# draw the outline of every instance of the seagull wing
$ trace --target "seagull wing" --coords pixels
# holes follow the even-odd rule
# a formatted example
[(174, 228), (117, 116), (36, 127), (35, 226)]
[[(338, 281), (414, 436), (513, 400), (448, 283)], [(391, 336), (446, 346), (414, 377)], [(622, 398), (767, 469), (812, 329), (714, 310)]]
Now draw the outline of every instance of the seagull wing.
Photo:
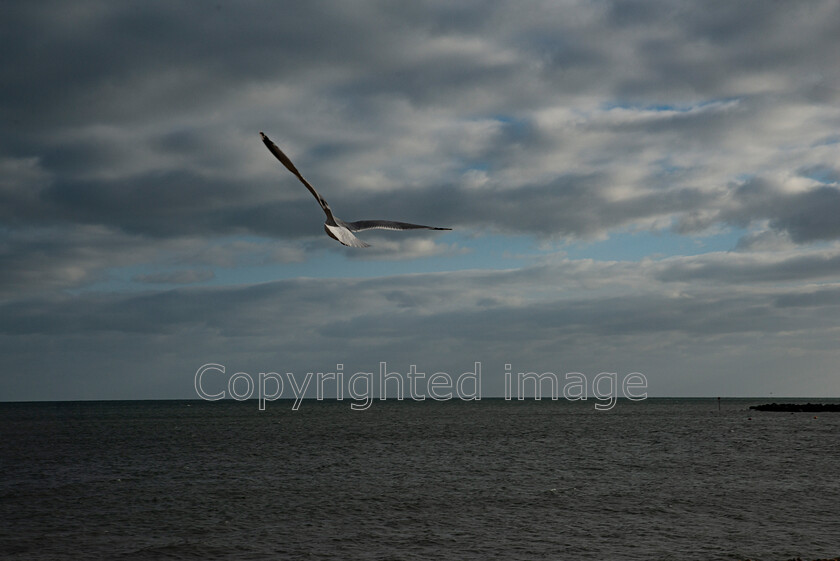
[(263, 132), (259, 132), (262, 140), (270, 152), (291, 172), (302, 182), (313, 195), (319, 203), (319, 204), (327, 213), (328, 206), (326, 202), (323, 198), (302, 175), (287, 156), (280, 150), (278, 146), (271, 141)]
[(382, 220), (363, 220), (354, 222), (344, 222), (348, 230), (355, 232), (373, 229), (400, 230), (424, 229), (435, 230), (451, 230), (451, 228), (445, 228), (428, 226), (402, 222)]
[(324, 224), (328, 234), (345, 246), (361, 248), (370, 247), (370, 245), (356, 237), (350, 230), (342, 226), (332, 226), (328, 224)]

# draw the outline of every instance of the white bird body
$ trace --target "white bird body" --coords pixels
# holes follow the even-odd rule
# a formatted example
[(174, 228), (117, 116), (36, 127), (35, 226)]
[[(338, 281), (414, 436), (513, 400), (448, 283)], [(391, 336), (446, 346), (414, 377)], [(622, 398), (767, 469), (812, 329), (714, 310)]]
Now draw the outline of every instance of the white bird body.
[(451, 228), (434, 227), (395, 221), (379, 220), (365, 220), (353, 222), (346, 222), (334, 216), (328, 204), (324, 199), (300, 173), (291, 161), (264, 133), (260, 132), (261, 137), (268, 150), (291, 172), (303, 183), (316, 199), (327, 217), (324, 226), (327, 235), (346, 246), (355, 247), (369, 247), (369, 245), (355, 236), (354, 232), (372, 229), (406, 230), (417, 229), (442, 230), (451, 230)]

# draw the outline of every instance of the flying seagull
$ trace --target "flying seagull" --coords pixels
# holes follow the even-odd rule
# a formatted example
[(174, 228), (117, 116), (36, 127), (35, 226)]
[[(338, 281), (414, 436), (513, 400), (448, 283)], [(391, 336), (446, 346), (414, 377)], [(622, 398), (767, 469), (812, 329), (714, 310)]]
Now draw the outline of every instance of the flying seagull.
[(260, 132), (262, 140), (270, 152), (291, 172), (303, 183), (316, 199), (327, 217), (324, 226), (327, 235), (346, 246), (355, 247), (367, 247), (371, 246), (358, 238), (353, 234), (356, 232), (373, 229), (404, 230), (420, 229), (439, 230), (451, 230), (451, 228), (442, 228), (401, 222), (381, 220), (364, 220), (353, 222), (345, 222), (334, 215), (326, 201), (301, 174), (290, 160), (264, 133)]

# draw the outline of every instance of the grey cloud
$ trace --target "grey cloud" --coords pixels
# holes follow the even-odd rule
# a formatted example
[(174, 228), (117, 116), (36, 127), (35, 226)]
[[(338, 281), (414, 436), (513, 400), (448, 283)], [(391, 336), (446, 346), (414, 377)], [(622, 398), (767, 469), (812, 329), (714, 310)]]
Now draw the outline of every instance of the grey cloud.
[[(31, 190), (21, 189), (1, 214), (11, 224), (87, 224), (118, 228), (128, 233), (159, 237), (252, 233), (265, 236), (290, 238), (320, 235), (323, 216), (317, 206), (290, 175), (275, 186), (266, 186), (262, 192), (226, 182), (216, 182), (186, 174), (173, 173), (124, 180), (117, 190), (109, 180), (54, 184), (41, 190), (36, 200)], [(351, 198), (328, 186), (322, 189), (337, 214), (348, 219), (386, 218), (448, 226), (465, 226), (487, 231), (528, 232), (539, 236), (562, 235), (592, 235), (625, 225), (639, 218), (661, 216), (688, 211), (707, 199), (708, 195), (693, 189), (675, 190), (638, 196), (619, 201), (608, 201), (601, 193), (609, 182), (607, 178), (595, 176), (563, 176), (548, 184), (523, 186), (519, 189), (475, 192), (459, 186), (449, 185), (401, 194), (358, 194)], [(304, 197), (293, 201), (270, 201), (271, 193), (284, 191)]]
[[(715, 96), (747, 83), (752, 76), (789, 74), (805, 76), (809, 72), (837, 69), (836, 62), (821, 48), (828, 42), (833, 42), (838, 34), (837, 7), (826, 3), (803, 6), (749, 2), (732, 3), (714, 2), (703, 6), (671, 2), (616, 3), (612, 13), (619, 16), (616, 21), (621, 27), (647, 32), (636, 43), (646, 63), (636, 79), (627, 79), (623, 88), (630, 94), (658, 93), (658, 85), (667, 80), (674, 84), (677, 92), (695, 91)], [(682, 40), (674, 43), (671, 32), (676, 31)], [(657, 23), (666, 23), (666, 27), (657, 27)]]
[(49, 293), (66, 289), (75, 289), (106, 278), (109, 267), (128, 265), (153, 259), (160, 253), (160, 248), (148, 245), (142, 237), (126, 235), (105, 228), (93, 226), (75, 226), (64, 228), (55, 227), (35, 228), (22, 230), (10, 229), (3, 231), (3, 238), (0, 244), (0, 301), (26, 297), (39, 292)]
[(197, 283), (213, 279), (216, 276), (212, 270), (183, 269), (175, 271), (137, 275), (133, 279), (139, 282), (150, 284), (190, 284)]
[(5, 223), (19, 227), (29, 224), (36, 226), (84, 224), (105, 226), (126, 232), (164, 238), (199, 234), (222, 235), (240, 232), (256, 232), (274, 237), (280, 235), (292, 237), (300, 236), (320, 213), (310, 200), (284, 201), (281, 196), (272, 201), (269, 192), (277, 192), (277, 187), (264, 185), (264, 193), (225, 181), (216, 181), (186, 173), (167, 173), (141, 176), (120, 181), (118, 185), (109, 180), (56, 181), (38, 190), (26, 185), (6, 196), (7, 204), (0, 212), (0, 217)]
[[(707, 201), (710, 196), (696, 189), (680, 189), (639, 195), (616, 201), (609, 199), (604, 192), (611, 186), (608, 178), (596, 175), (586, 176), (569, 175), (560, 177), (549, 183), (524, 185), (517, 189), (484, 190), (476, 191), (457, 186), (443, 186), (406, 194), (396, 198), (377, 196), (346, 202), (347, 216), (360, 216), (365, 213), (375, 212), (404, 219), (431, 220), (438, 224), (469, 227), (479, 230), (534, 234), (539, 237), (556, 236), (591, 236), (632, 223), (636, 219), (664, 216), (687, 211)], [(405, 208), (412, 209), (411, 217), (405, 214)]]
[(807, 290), (780, 295), (776, 300), (776, 304), (781, 307), (812, 307), (835, 306), (840, 305), (840, 288), (833, 286), (829, 286), (831, 287)]
[[(246, 233), (285, 238), (320, 232), (305, 226), (307, 213), (269, 178), (269, 165), (239, 180), (224, 170), (244, 171), (262, 156), (258, 142), (230, 142), (224, 137), (251, 138), (258, 129), (273, 127), (308, 147), (298, 153), (312, 179), (329, 193), (328, 199), (346, 215), (379, 207), (402, 214), (420, 198), (438, 198), (440, 205), (425, 204), (427, 210), (452, 209), (442, 220), (464, 227), (546, 235), (587, 236), (665, 216), (698, 213), (714, 220), (747, 221), (764, 216), (798, 242), (839, 236), (828, 217), (834, 206), (831, 190), (803, 195), (789, 207), (722, 212), (722, 190), (697, 185), (696, 176), (709, 171), (717, 139), (772, 116), (775, 106), (793, 103), (800, 76), (832, 76), (836, 6), (816, 2), (809, 7), (746, 3), (709, 10), (687, 3), (631, 3), (583, 4), (571, 12), (561, 6), (544, 6), (532, 13), (502, 2), (481, 5), (479, 12), (429, 3), (400, 9), (363, 3), (351, 9), (339, 5), (248, 2), (231, 9), (223, 4), (210, 9), (154, 3), (116, 5), (91, 3), (82, 8), (14, 5), (4, 20), (4, 52), (14, 53), (15, 64), (4, 70), (3, 121), (13, 125), (0, 135), (0, 152), (19, 158), (36, 158), (52, 184), (33, 199), (31, 191), (13, 196), (2, 219), (8, 222), (101, 224), (154, 237)], [(553, 179), (524, 177), (503, 192), (482, 192), (473, 198), (462, 191), (457, 175), (433, 176), (423, 189), (390, 192), (393, 202), (354, 193), (343, 196), (342, 165), (352, 159), (354, 171), (365, 170), (363, 161), (395, 139), (413, 135), (411, 126), (431, 113), (464, 120), (487, 117), (504, 119), (500, 134), (476, 155), (429, 148), (428, 168), (488, 167), (490, 175), (547, 165), (554, 153), (574, 150), (575, 138), (563, 138), (534, 125), (532, 112), (559, 106), (574, 108), (581, 95), (605, 102), (625, 102), (648, 107), (742, 98), (738, 111), (678, 112), (666, 118), (584, 123), (581, 129), (601, 142), (586, 155), (599, 173), (555, 172)], [(624, 176), (622, 167), (657, 151), (662, 162), (689, 158), (695, 171), (687, 176), (650, 167), (626, 186), (637, 194), (617, 203), (602, 192)], [(776, 76), (786, 93), (773, 99), (736, 84), (751, 77)], [(431, 221), (440, 214), (412, 212), (414, 220)], [(533, 206), (521, 213), (512, 203), (521, 198)], [(95, 170), (124, 176), (92, 177)], [(42, 27), (38, 42), (28, 30)], [(694, 231), (685, 219), (678, 231)], [(650, 185), (665, 193), (649, 195)], [(333, 139), (337, 127), (346, 139)], [(440, 142), (433, 134), (423, 141)]]
[[(401, 367), (411, 364), (450, 371), (481, 359), (489, 369), (514, 359), (527, 368), (628, 368), (656, 377), (680, 379), (680, 375), (658, 361), (664, 357), (692, 374), (710, 366), (757, 383), (766, 372), (739, 372), (747, 357), (762, 345), (774, 357), (779, 352), (761, 341), (783, 341), (783, 349), (809, 348), (815, 360), (835, 347), (829, 330), (836, 324), (836, 309), (814, 309), (813, 302), (801, 302), (802, 290), (779, 288), (761, 294), (724, 287), (672, 294), (643, 272), (651, 265), (637, 264), (630, 266), (642, 273), (636, 292), (608, 298), (545, 292), (545, 278), (553, 278), (557, 286), (567, 284), (565, 271), (571, 264), (515, 271), (446, 273), (367, 279), (283, 281), (256, 286), (192, 288), (134, 294), (93, 294), (33, 299), (1, 305), (0, 349), (19, 348), (12, 356), (30, 359), (30, 369), (52, 365), (52, 355), (36, 356), (25, 350), (49, 338), (52, 349), (60, 349), (66, 372), (99, 383), (115, 368), (130, 373), (163, 370), (171, 379), (159, 386), (190, 397), (192, 375), (201, 364), (214, 361), (238, 369), (284, 368), (291, 372), (333, 367), (336, 361), (367, 370), (383, 359)], [(507, 292), (538, 295), (536, 301), (503, 302), (496, 297)], [(587, 274), (591, 284), (603, 276), (598, 267)], [(825, 299), (837, 302), (833, 289), (825, 289)], [(145, 357), (129, 350), (133, 347), (149, 351)], [(105, 353), (97, 344), (119, 352)], [(784, 359), (775, 368), (789, 365)]]
[(769, 229), (759, 230), (746, 234), (739, 239), (733, 251), (783, 251), (792, 249), (795, 245), (791, 242), (789, 234), (775, 230)]
[(835, 249), (810, 251), (806, 253), (787, 252), (780, 255), (776, 253), (746, 254), (742, 253), (714, 254), (692, 257), (674, 258), (662, 261), (656, 275), (657, 279), (666, 282), (710, 281), (715, 283), (750, 284), (754, 283), (803, 282), (835, 278), (840, 274), (840, 253)]
[[(548, 364), (557, 356), (636, 362), (664, 372), (685, 364), (684, 390), (704, 368), (736, 373), (766, 356), (777, 375), (806, 349), (817, 381), (835, 365), (833, 288), (807, 294), (801, 283), (833, 281), (840, 266), (835, 248), (799, 247), (840, 238), (837, 170), (840, 87), (840, 7), (836, 2), (549, 2), (524, 8), (517, 2), (419, 2), (408, 4), (246, 1), (231, 5), (153, 3), (10, 3), (0, 19), (0, 48), (7, 63), (0, 74), (0, 341), (8, 371), (27, 371), (31, 380), (3, 380), (23, 396), (40, 382), (69, 379), (55, 395), (93, 395), (69, 386), (75, 378), (95, 385), (118, 361), (130, 396), (160, 395), (141, 387), (143, 379), (183, 395), (171, 372), (187, 372), (214, 357), (258, 367), (277, 362), (307, 368), (312, 356), (363, 363), (388, 357), (434, 356), (449, 363), (523, 355)], [(728, 224), (749, 230), (734, 253), (631, 264), (565, 260), (521, 269), (379, 279), (286, 281), (264, 285), (150, 290), (150, 282), (193, 282), (209, 277), (209, 268), (300, 261), (323, 255), (322, 214), (308, 193), (259, 144), (260, 129), (274, 137), (344, 219), (384, 218), (455, 227), (460, 234), (513, 233), (544, 239), (597, 237), (625, 228), (666, 228), (690, 236)], [(381, 238), (379, 249), (357, 259), (451, 255), (468, 249), (437, 235)], [(120, 267), (148, 267), (135, 275), (137, 293), (85, 293)]]
[(836, 219), (840, 212), (840, 191), (836, 184), (825, 184), (793, 192), (786, 190), (774, 182), (760, 177), (756, 177), (747, 181), (733, 189), (731, 200), (721, 207), (720, 213), (710, 220), (720, 220), (743, 227), (755, 222), (767, 220), (771, 228), (777, 231), (786, 233), (794, 243), (805, 243), (823, 240), (833, 240), (840, 237), (840, 222)]
[(840, 223), (837, 219), (840, 214), (840, 189), (833, 186), (823, 186), (811, 190), (807, 192), (785, 197), (784, 209), (770, 217), (772, 227), (789, 232), (793, 240), (797, 242), (807, 242), (819, 240), (832, 240), (840, 237)]
[[(294, 339), (322, 338), (352, 345), (354, 340), (439, 340), (506, 341), (513, 346), (518, 338), (551, 338), (588, 334), (610, 336), (665, 332), (682, 332), (707, 335), (760, 331), (774, 332), (791, 329), (795, 318), (783, 318), (777, 310), (778, 298), (797, 298), (798, 292), (760, 293), (703, 290), (692, 293), (669, 294), (653, 287), (628, 295), (592, 298), (582, 294), (569, 298), (542, 292), (543, 275), (552, 275), (560, 283), (566, 276), (558, 266), (547, 270), (525, 269), (513, 275), (506, 273), (448, 273), (354, 280), (296, 280), (241, 287), (188, 288), (128, 295), (83, 295), (22, 301), (5, 305), (1, 329), (6, 334), (45, 334), (62, 335), (102, 332), (186, 333), (194, 325), (229, 336), (295, 334)], [(496, 298), (506, 290), (538, 295), (536, 300), (514, 303)], [(602, 274), (598, 268), (585, 275), (594, 280)], [(448, 286), (441, 294), (435, 294), (439, 286)]]
[(516, 346), (528, 349), (556, 343), (565, 347), (579, 340), (601, 338), (605, 340), (627, 336), (640, 337), (658, 334), (673, 336), (677, 334), (715, 338), (733, 334), (772, 333), (807, 328), (800, 317), (781, 313), (775, 308), (773, 299), (766, 296), (731, 296), (706, 294), (701, 296), (664, 297), (645, 294), (608, 298), (545, 302), (519, 306), (502, 305), (486, 308), (480, 307), (407, 317), (394, 313), (367, 316), (329, 323), (317, 331), (327, 340), (346, 339), (365, 345), (387, 342), (394, 344), (409, 344), (418, 339), (448, 341), (469, 347), (479, 341), (486, 345), (500, 345), (509, 349)]

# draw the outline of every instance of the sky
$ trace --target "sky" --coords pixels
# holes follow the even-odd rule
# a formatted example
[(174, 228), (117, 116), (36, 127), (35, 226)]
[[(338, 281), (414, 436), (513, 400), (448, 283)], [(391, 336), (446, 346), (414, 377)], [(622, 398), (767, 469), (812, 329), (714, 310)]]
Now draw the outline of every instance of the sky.
[[(840, 396), (840, 4), (834, 2), (522, 1), (398, 2), (3, 2), (0, 23), (0, 401), (196, 398), (195, 373), (208, 363), (226, 367), (207, 379), (222, 388), (230, 374), (344, 372), (417, 371), (460, 374), (482, 364), (482, 395), (501, 395), (505, 364), (515, 372), (644, 374), (649, 396)], [(260, 130), (273, 139), (344, 220), (389, 219), (454, 228), (451, 232), (363, 232), (368, 249), (346, 248), (326, 236), (318, 203), (260, 142)]]

